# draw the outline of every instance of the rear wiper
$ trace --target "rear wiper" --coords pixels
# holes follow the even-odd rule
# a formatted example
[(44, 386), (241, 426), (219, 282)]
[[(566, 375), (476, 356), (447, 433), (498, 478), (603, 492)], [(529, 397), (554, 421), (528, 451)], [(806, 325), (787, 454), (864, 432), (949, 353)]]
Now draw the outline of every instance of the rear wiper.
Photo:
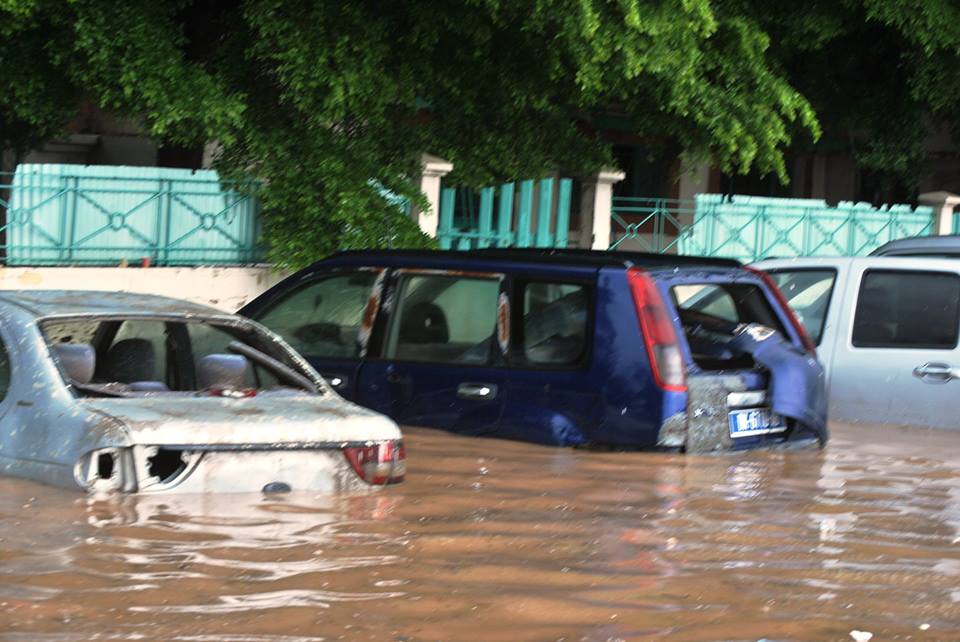
[(311, 392), (321, 392), (315, 383), (308, 378), (298, 373), (282, 362), (244, 343), (237, 341), (232, 341), (227, 345), (227, 350), (246, 357), (277, 375), (280, 379)]

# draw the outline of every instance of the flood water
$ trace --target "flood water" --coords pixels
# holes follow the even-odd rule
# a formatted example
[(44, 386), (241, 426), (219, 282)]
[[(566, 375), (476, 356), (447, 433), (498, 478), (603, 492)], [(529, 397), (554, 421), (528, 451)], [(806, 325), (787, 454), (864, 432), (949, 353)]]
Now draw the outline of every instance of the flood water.
[(100, 501), (31, 483), (0, 478), (0, 641), (154, 640), (251, 642), (471, 640), (852, 640), (851, 631), (878, 640), (960, 640), (960, 433), (836, 425), (826, 451), (742, 453), (708, 457), (574, 451), (485, 439), (463, 438), (428, 430), (408, 429), (409, 481), (376, 494), (332, 498), (307, 495), (134, 498)]

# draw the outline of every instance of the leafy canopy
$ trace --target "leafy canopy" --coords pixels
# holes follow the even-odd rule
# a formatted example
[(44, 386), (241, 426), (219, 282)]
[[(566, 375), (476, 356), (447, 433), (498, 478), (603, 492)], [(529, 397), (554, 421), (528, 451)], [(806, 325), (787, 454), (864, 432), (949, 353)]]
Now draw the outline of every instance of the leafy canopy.
[[(758, 171), (786, 176), (782, 153), (797, 135), (816, 140), (821, 130), (815, 111), (839, 115), (840, 125), (879, 134), (863, 157), (911, 171), (913, 159), (897, 148), (927, 113), (954, 114), (958, 109), (944, 94), (930, 95), (930, 86), (943, 84), (957, 96), (958, 37), (941, 33), (945, 24), (960, 24), (948, 0), (822, 0), (801, 6), (784, 0), (353, 0), (124, 0), (0, 0), (0, 63), (6, 86), (0, 94), (0, 146), (24, 149), (61, 131), (84, 99), (140, 123), (148, 134), (167, 144), (195, 145), (214, 140), (220, 144), (219, 169), (233, 176), (253, 174), (262, 180), (267, 238), (274, 258), (285, 264), (302, 265), (336, 248), (375, 245), (409, 246), (427, 244), (412, 221), (383, 199), (383, 188), (418, 202), (417, 181), (420, 154), (425, 151), (454, 162), (457, 181), (476, 185), (539, 175), (554, 169), (586, 173), (611, 162), (610, 151), (590, 124), (600, 111), (619, 113), (639, 136), (672, 144), (693, 160), (709, 160), (728, 172)], [(894, 102), (864, 109), (829, 84), (870, 67), (875, 45), (896, 63), (890, 85), (880, 72), (868, 80)], [(888, 113), (905, 125), (884, 137)], [(857, 50), (865, 34), (879, 38)]]

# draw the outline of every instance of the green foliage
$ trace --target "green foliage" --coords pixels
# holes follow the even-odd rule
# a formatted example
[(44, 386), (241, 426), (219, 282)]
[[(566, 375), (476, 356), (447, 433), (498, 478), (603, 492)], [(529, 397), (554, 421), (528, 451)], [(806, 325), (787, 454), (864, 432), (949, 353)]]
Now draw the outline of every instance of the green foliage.
[(948, 0), (823, 0), (799, 5), (781, 0), (353, 0), (125, 0), (0, 0), (0, 68), (4, 69), (5, 89), (0, 95), (0, 144), (22, 150), (62, 129), (83, 99), (138, 122), (159, 141), (184, 145), (220, 142), (219, 168), (229, 176), (256, 175), (262, 180), (267, 237), (275, 260), (297, 266), (340, 247), (429, 245), (410, 218), (383, 198), (383, 188), (424, 206), (417, 189), (420, 153), (428, 152), (454, 162), (457, 182), (475, 185), (542, 175), (550, 171), (589, 172), (611, 162), (610, 149), (592, 126), (596, 114), (615, 112), (642, 138), (664, 141), (694, 159), (708, 159), (727, 171), (774, 173), (785, 179), (784, 151), (795, 139), (816, 140), (822, 128), (856, 133), (860, 162), (905, 176), (916, 175), (918, 134), (930, 115), (956, 120), (960, 114), (952, 99), (960, 88), (957, 9)]

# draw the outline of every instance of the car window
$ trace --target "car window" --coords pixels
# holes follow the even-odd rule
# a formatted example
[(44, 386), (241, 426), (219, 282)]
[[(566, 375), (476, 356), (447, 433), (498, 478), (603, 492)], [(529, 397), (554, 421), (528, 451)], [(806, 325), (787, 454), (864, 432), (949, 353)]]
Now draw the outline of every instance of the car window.
[(863, 275), (856, 307), (852, 338), (854, 347), (951, 349), (956, 348), (960, 321), (960, 277), (952, 273), (881, 270), (869, 270)]
[(301, 354), (317, 357), (358, 358), (360, 347), (357, 340), (371, 293), (379, 272), (370, 270), (335, 273), (319, 277), (280, 299), (258, 316), (257, 320), (281, 336)]
[(691, 354), (697, 365), (706, 370), (719, 370), (728, 368), (753, 367), (753, 362), (750, 357), (730, 348), (730, 343), (736, 335), (738, 325), (756, 323), (785, 334), (784, 329), (764, 291), (753, 283), (720, 283), (680, 285), (672, 287), (670, 291), (678, 312)]
[(410, 275), (402, 278), (399, 287), (399, 303), (391, 323), (385, 356), (391, 359), (445, 363), (484, 364), (489, 362), (495, 338), (499, 282), (496, 278), (478, 278), (438, 275)]
[(695, 310), (727, 321), (738, 322), (738, 314), (736, 305), (730, 293), (723, 288), (715, 285), (686, 285), (675, 287), (673, 291), (678, 305), (684, 309)]
[(248, 394), (270, 393), (289, 394), (289, 390), (315, 392), (310, 372), (290, 353), (255, 327), (198, 320), (123, 318), (108, 316), (94, 319), (51, 319), (41, 321), (41, 330), (53, 357), (58, 363), (66, 381), (82, 395), (117, 397), (178, 394), (197, 392), (216, 395), (226, 392)]
[(11, 366), (8, 352), (6, 346), (0, 338), (0, 400), (5, 398), (9, 389), (11, 377)]
[(539, 365), (571, 365), (577, 363), (585, 352), (587, 333), (587, 298), (585, 289), (582, 285), (532, 282), (523, 285), (523, 358), (527, 363)]
[[(193, 323), (186, 325), (190, 342), (190, 355), (191, 365), (194, 373), (201, 372), (203, 360), (212, 355), (222, 355), (230, 353), (229, 344), (237, 339), (221, 328), (205, 324)], [(278, 379), (265, 369), (248, 362), (248, 366), (242, 375), (242, 386), (248, 388), (265, 388), (279, 383)]]
[(773, 270), (769, 273), (813, 341), (816, 345), (820, 345), (836, 277), (836, 271), (832, 269), (798, 269), (796, 270)]

